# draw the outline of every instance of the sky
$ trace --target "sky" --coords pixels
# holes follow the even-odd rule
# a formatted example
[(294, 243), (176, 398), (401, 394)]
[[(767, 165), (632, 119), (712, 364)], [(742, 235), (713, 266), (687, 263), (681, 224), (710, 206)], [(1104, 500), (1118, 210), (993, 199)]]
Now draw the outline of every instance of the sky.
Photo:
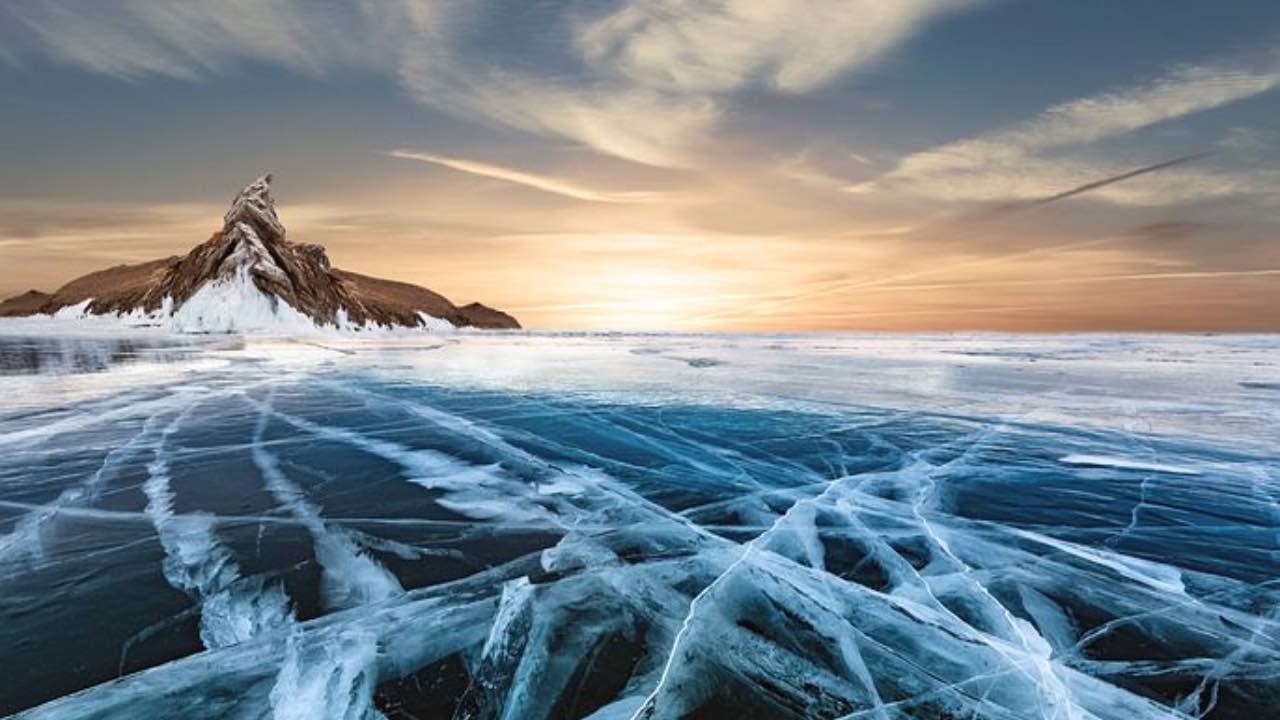
[(1280, 4), (1272, 0), (1071, 0), (348, 0), (225, 0), (208, 2), (9, 0), (0, 5), (0, 296), (54, 288), (85, 271), (183, 253), (212, 234), (235, 191), (268, 170), (290, 240), (324, 244), (337, 267), (430, 286), (459, 304), (476, 300), (508, 310), (529, 327), (679, 331), (1280, 330)]

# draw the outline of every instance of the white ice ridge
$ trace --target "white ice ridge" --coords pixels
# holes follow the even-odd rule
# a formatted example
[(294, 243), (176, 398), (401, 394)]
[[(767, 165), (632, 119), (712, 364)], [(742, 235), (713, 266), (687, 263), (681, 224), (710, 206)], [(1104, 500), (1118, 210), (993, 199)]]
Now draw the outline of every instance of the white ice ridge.
[[(375, 665), (378, 649), (378, 635), (369, 632), (340, 631), (333, 643), (309, 644), (295, 631), (290, 637), (284, 660), (269, 697), (274, 720), (299, 720), (316, 717), (344, 720), (378, 720), (384, 717), (371, 706), (377, 675)], [(369, 555), (358, 548), (350, 535), (325, 523), (318, 508), (307, 499), (304, 492), (284, 474), (276, 458), (265, 446), (265, 430), (271, 415), (272, 394), (264, 402), (256, 403), (258, 418), (253, 435), (252, 456), (271, 493), (311, 534), (316, 560), (321, 569), (321, 598), (329, 610), (350, 609), (395, 598), (404, 592), (396, 577)]]
[(280, 582), (269, 582), (260, 577), (243, 578), (234, 554), (217, 539), (215, 532), (216, 517), (206, 514), (187, 514), (176, 517), (173, 511), (174, 494), (170, 486), (171, 478), (169, 441), (199, 402), (193, 402), (176, 415), (161, 433), (154, 450), (154, 459), (147, 467), (148, 476), (142, 487), (148, 499), (145, 510), (151, 519), (166, 555), (164, 562), (164, 574), (171, 586), (189, 594), (200, 606), (200, 636), (205, 648), (215, 648), (238, 644), (266, 632), (286, 630), (294, 621), (291, 604)]
[(395, 443), (366, 436), (349, 430), (322, 425), (279, 411), (271, 411), (273, 416), (303, 431), (319, 437), (344, 443), (399, 465), (404, 471), (409, 482), (430, 490), (442, 491), (443, 495), (435, 500), (437, 504), (468, 518), (534, 525), (556, 526), (559, 521), (557, 515), (547, 508), (555, 502), (539, 495), (536, 489), (507, 475), (497, 464), (478, 466), (468, 464), (436, 451), (411, 449)]
[(385, 716), (373, 708), (373, 696), (377, 680), (376, 670), (379, 635), (373, 631), (355, 628), (338, 630), (328, 642), (320, 643), (308, 642), (306, 637), (296, 631), (289, 637), (281, 670), (269, 695), (272, 720), (385, 720)]
[(10, 566), (16, 571), (16, 563), (26, 558), (38, 561), (42, 559), (44, 545), (43, 534), (48, 526), (66, 509), (90, 504), (97, 500), (104, 490), (108, 476), (136, 454), (145, 450), (151, 444), (158, 420), (156, 414), (146, 418), (138, 432), (124, 444), (108, 452), (97, 469), (79, 484), (62, 491), (54, 500), (28, 513), (19, 519), (10, 533), (0, 537), (0, 578)]
[(254, 431), (251, 455), (273, 497), (307, 528), (312, 537), (316, 559), (322, 570), (322, 599), (329, 609), (345, 609), (383, 600), (402, 593), (403, 589), (395, 577), (366, 553), (362, 552), (351, 538), (342, 531), (328, 527), (322, 517), (320, 510), (307, 499), (305, 493), (284, 474), (276, 458), (264, 444), (265, 429), (271, 414), (271, 397), (259, 405), (259, 416)]

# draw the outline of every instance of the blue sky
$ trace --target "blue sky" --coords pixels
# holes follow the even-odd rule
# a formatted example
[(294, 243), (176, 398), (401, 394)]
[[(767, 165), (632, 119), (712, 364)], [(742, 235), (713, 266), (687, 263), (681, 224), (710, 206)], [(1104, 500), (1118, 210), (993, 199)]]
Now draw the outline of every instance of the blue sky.
[[(295, 239), (323, 242), (342, 267), (420, 282), (462, 301), (478, 298), (513, 308), (532, 325), (757, 329), (1252, 329), (1274, 327), (1280, 280), (1275, 218), (1280, 196), (1280, 5), (1275, 2), (819, 0), (571, 2), (156, 2), (13, 2), (0, 6), (0, 161), (0, 292), (55, 286), (80, 271), (184, 251), (216, 228), (221, 204), (262, 170), (275, 171), (282, 215)], [(1205, 153), (1197, 159), (1036, 207), (1035, 201), (1180, 157)]]

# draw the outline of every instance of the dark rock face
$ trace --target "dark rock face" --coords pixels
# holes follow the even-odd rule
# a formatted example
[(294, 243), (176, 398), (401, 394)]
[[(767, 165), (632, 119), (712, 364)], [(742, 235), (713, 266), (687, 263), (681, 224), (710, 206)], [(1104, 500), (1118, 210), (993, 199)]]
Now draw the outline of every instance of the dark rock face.
[(511, 316), (476, 303), (460, 308), (438, 294), (415, 285), (365, 276), (333, 268), (322, 246), (288, 242), (270, 193), (271, 176), (265, 175), (243, 189), (234, 199), (220, 231), (182, 257), (173, 257), (136, 265), (122, 265), (75, 279), (50, 296), (34, 291), (0, 303), (0, 316), (50, 312), (94, 298), (88, 309), (93, 314), (125, 312), (140, 309), (149, 313), (162, 309), (167, 298), (176, 309), (208, 283), (248, 280), (261, 291), (282, 301), (321, 324), (337, 325), (342, 311), (350, 322), (417, 327), (424, 323), (418, 312), (446, 320), (454, 325), (488, 328), (520, 328), (519, 323)]

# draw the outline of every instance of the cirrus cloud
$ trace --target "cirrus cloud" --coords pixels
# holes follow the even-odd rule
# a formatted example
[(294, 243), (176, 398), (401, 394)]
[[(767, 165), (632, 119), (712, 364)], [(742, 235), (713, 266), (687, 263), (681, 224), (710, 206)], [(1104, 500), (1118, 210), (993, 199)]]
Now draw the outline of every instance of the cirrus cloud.
[[(0, 8), (0, 58), (15, 63), (31, 52), (95, 72), (131, 80), (157, 75), (195, 82), (250, 62), (272, 64), (315, 75), (350, 66), (390, 72), (416, 101), (469, 119), (575, 141), (602, 153), (645, 164), (676, 167), (693, 165), (696, 146), (707, 138), (739, 89), (755, 84), (788, 94), (809, 92), (843, 74), (866, 68), (939, 16), (977, 4), (977, 0), (722, 0), (711, 2), (631, 0), (602, 11), (572, 2), (544, 7), (537, 31), (513, 37), (511, 43), (476, 51), (476, 42), (500, 14), (481, 4), (431, 0), (385, 0), (321, 6), (301, 0), (224, 0), (214, 3), (158, 3), (141, 0), (107, 0), (95, 4), (56, 0), (15, 0)], [(539, 43), (539, 52), (559, 53), (532, 63), (524, 43)]]
[(499, 180), (574, 199), (592, 202), (615, 203), (630, 203), (651, 201), (661, 196), (657, 193), (640, 191), (626, 191), (616, 192), (596, 190), (556, 176), (528, 172), (467, 159), (450, 157), (404, 149), (398, 149), (386, 153), (391, 157), (427, 163), (469, 174)]
[[(1048, 107), (1037, 116), (1012, 127), (958, 140), (905, 156), (893, 170), (874, 182), (848, 186), (845, 191), (864, 194), (875, 189), (892, 189), (937, 200), (990, 202), (1035, 200), (1055, 195), (1067, 189), (1095, 183), (1098, 179), (1128, 174), (1133, 165), (1087, 152), (1089, 144), (1217, 108), (1280, 88), (1280, 62), (1273, 59), (1255, 66), (1216, 63), (1178, 67), (1149, 83), (1071, 100)], [(1176, 204), (1200, 199), (1272, 191), (1275, 175), (1268, 173), (1221, 172), (1210, 169), (1181, 167), (1143, 176), (1141, 181), (1101, 185), (1089, 196), (1118, 204), (1155, 206)]]

